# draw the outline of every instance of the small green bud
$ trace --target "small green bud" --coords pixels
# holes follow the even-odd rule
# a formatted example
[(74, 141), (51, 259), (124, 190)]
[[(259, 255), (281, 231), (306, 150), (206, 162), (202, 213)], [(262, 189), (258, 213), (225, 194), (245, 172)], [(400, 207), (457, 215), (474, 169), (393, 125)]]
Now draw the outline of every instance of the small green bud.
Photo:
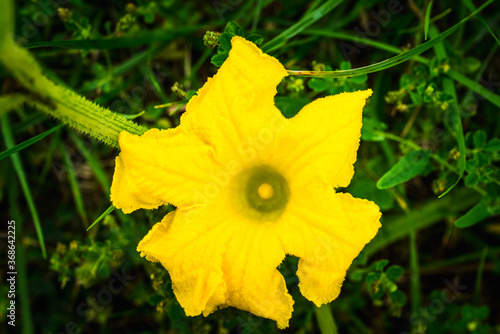
[(183, 87), (179, 82), (175, 82), (173, 86), (171, 88), (172, 92), (178, 96), (179, 98), (183, 100), (186, 99), (187, 95)]
[(132, 3), (127, 3), (125, 7), (126, 12), (131, 14), (135, 14), (137, 11), (137, 7)]
[(211, 48), (214, 48), (220, 45), (219, 40), (221, 33), (217, 32), (209, 31), (207, 31), (204, 36), (203, 39), (204, 45)]
[(326, 69), (326, 68), (325, 64), (317, 62), (318, 61), (313, 61), (312, 63), (312, 67), (314, 71), (325, 71)]
[(66, 23), (71, 21), (72, 19), (72, 11), (66, 8), (58, 8), (58, 15), (61, 20)]
[(304, 80), (301, 78), (290, 78), (290, 80), (288, 81), (286, 86), (288, 91), (298, 93), (304, 90)]

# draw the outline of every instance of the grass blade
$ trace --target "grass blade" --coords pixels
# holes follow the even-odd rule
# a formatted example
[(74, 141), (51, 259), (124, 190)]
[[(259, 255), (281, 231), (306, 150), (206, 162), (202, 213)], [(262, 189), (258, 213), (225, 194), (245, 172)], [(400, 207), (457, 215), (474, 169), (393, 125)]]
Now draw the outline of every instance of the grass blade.
[[(401, 53), (402, 51), (397, 47), (379, 41), (363, 38), (350, 33), (339, 31), (329, 31), (313, 29), (309, 29), (304, 32), (307, 34), (335, 38), (352, 41), (356, 43), (360, 43), (393, 53)], [(450, 69), (445, 74), (466, 87), (479, 94), (496, 106), (500, 108), (500, 96), (494, 93), (478, 83), (477, 81), (472, 80), (458, 72)], [(430, 62), (427, 58), (420, 56), (415, 56), (413, 59), (423, 64), (429, 64)]]
[(483, 197), (476, 205), (462, 216), (455, 221), (455, 226), (461, 228), (466, 228), (474, 225), (480, 222), (489, 217), (496, 215), (500, 213), (500, 204), (498, 200), (496, 202), (494, 199), (487, 197)]
[(262, 48), (264, 52), (269, 53), (275, 50), (283, 45), (287, 41), (327, 14), (341, 3), (344, 1), (342, 0), (329, 0), (321, 6), (312, 12), (307, 14), (303, 17), (296, 23), (281, 33), (273, 39), (268, 42), (264, 44)]
[[(444, 192), (438, 197), (440, 198), (444, 196), (456, 186), (462, 177), (465, 171), (466, 161), (466, 153), (465, 140), (462, 126), (460, 110), (458, 104), (458, 100), (454, 83), (452, 79), (447, 77), (443, 77), (443, 84), (444, 92), (451, 96), (453, 100), (445, 116), (445, 121), (447, 120), (452, 130), (456, 137), (458, 148), (460, 155), (458, 163), (458, 176), (456, 181)], [(442, 61), (447, 58), (447, 54), (443, 44), (436, 44), (435, 51), (438, 59)], [(439, 36), (439, 32), (435, 26), (431, 26), (430, 35)]]
[(83, 197), (79, 187), (77, 178), (73, 164), (66, 148), (60, 140), (59, 145), (59, 149), (61, 153), (63, 159), (64, 167), (67, 172), (68, 179), (77, 211), (79, 215), (82, 220), (85, 227), (88, 226), (88, 220), (85, 209), (83, 201)]
[(108, 196), (110, 192), (110, 183), (108, 177), (106, 173), (99, 162), (93, 154), (89, 150), (84, 144), (81, 138), (75, 133), (71, 131), (69, 134), (70, 137), (75, 144), (77, 148), (86, 160), (103, 189)]
[[(18, 154), (12, 154), (11, 157), (12, 163), (19, 180), (22, 189), (28, 205), (35, 227), (37, 235), (40, 245), (42, 253), (44, 259), (48, 258), (47, 257), (43, 233), (40, 222), (37, 210), (32, 197), (30, 189), (28, 185), (27, 179), (22, 166), (21, 160)], [(6, 114), (1, 115), (2, 125), (2, 132), (7, 148), (15, 147), (14, 141), (11, 130), (8, 118)]]
[[(493, 38), (494, 38), (498, 45), (500, 45), (500, 41), (488, 25), (484, 18), (480, 15), (478, 17), (481, 23), (487, 30)], [(472, 0), (463, 0), (463, 1), (470, 11), (473, 12), (476, 8)]]
[(28, 278), (26, 259), (26, 253), (22, 242), (21, 242), (23, 235), (23, 225), (22, 216), (17, 203), (18, 194), (19, 188), (15, 185), (16, 181), (12, 178), (6, 178), (10, 184), (8, 200), (9, 212), (15, 221), (15, 235), (18, 241), (16, 245), (16, 258), (17, 264), (16, 268), (18, 273), (17, 278), (17, 287), (19, 299), (20, 309), (22, 315), (21, 320), (22, 326), (21, 334), (30, 334), (34, 333), (34, 329), (32, 317), (32, 313), (30, 309), (30, 304)]
[(431, 11), (432, 9), (433, 0), (431, 0), (427, 7), (424, 24), (424, 32), (425, 40), (427, 40), (429, 28)]
[(327, 78), (346, 77), (350, 77), (360, 75), (367, 74), (384, 70), (400, 64), (411, 59), (437, 45), (445, 39), (474, 16), (494, 1), (495, 0), (489, 0), (478, 9), (452, 27), (434, 37), (430, 40), (410, 50), (393, 57), (377, 63), (359, 68), (347, 70), (331, 71), (293, 71), (289, 70), (287, 74), (291, 75), (313, 77), (323, 77)]
[(0, 153), (0, 160), (1, 160), (21, 150), (30, 146), (39, 141), (58, 130), (62, 127), (62, 125), (58, 125), (58, 126), (52, 128), (40, 134), (20, 143)]
[(29, 49), (45, 47), (58, 47), (75, 49), (88, 50), (95, 49), (102, 50), (107, 49), (128, 48), (143, 45), (148, 45), (155, 42), (171, 41), (183, 36), (188, 36), (193, 34), (193, 32), (203, 27), (201, 26), (194, 26), (186, 28), (173, 30), (167, 30), (161, 29), (139, 33), (133, 36), (124, 37), (120, 38), (100, 39), (70, 40), (50, 41), (34, 42), (23, 45), (25, 48)]
[(97, 218), (87, 229), (88, 232), (92, 227), (98, 223), (108, 215), (115, 210), (115, 208), (112, 204), (108, 209)]

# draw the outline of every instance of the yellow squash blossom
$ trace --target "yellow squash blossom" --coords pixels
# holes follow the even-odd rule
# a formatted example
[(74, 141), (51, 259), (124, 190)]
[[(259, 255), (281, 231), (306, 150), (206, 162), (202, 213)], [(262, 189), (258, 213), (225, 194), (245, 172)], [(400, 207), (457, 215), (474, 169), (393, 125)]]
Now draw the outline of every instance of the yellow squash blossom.
[(126, 213), (142, 208), (151, 209), (170, 203), (178, 207), (150, 230), (138, 246), (138, 251), (150, 261), (160, 262), (169, 272), (177, 299), (188, 315), (209, 314), (218, 308), (232, 306), (276, 321), (279, 328), (287, 328), (294, 303), (277, 268), (288, 254), (299, 257), (297, 276), (301, 293), (317, 305), (328, 303), (338, 296), (347, 270), (353, 260), (377, 232), (381, 215), (378, 207), (372, 202), (336, 192), (334, 188), (348, 186), (353, 175), (362, 122), (362, 109), (371, 94), (370, 90), (325, 97), (308, 104), (293, 118), (285, 119), (273, 103), (277, 85), (288, 73), (278, 60), (265, 54), (251, 42), (234, 36), (228, 59), (189, 102), (177, 128), (166, 130), (153, 129), (140, 136), (122, 132), (119, 139), (121, 153), (117, 158), (111, 193), (112, 203)]

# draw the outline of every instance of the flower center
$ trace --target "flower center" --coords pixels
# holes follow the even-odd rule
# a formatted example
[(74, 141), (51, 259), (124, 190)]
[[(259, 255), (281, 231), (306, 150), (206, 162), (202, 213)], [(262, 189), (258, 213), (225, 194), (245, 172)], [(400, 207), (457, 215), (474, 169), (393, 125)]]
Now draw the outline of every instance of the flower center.
[[(250, 168), (246, 170), (237, 177), (239, 186), (238, 189), (239, 197), (237, 197), (242, 199), (243, 205), (242, 210), (249, 215), (251, 219), (270, 221), (277, 220), (286, 207), (290, 196), (290, 190), (287, 182), (281, 174), (273, 168), (267, 165), (263, 165)], [(243, 198), (240, 197), (243, 194)]]
[(273, 196), (274, 192), (274, 188), (268, 183), (263, 183), (259, 186), (258, 191), (258, 193), (261, 199), (266, 200), (270, 199)]

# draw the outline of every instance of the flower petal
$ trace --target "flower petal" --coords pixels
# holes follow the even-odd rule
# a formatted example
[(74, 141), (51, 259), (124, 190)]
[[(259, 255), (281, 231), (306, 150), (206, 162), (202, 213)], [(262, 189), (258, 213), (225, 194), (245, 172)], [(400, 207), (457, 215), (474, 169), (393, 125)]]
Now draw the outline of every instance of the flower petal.
[(159, 262), (168, 270), (172, 281), (175, 295), (188, 316), (195, 316), (201, 314), (207, 315), (214, 311), (218, 306), (225, 303), (226, 286), (222, 277), (222, 255), (225, 248), (224, 243), (230, 237), (226, 228), (229, 222), (223, 219), (219, 220), (214, 220), (209, 217), (204, 216), (205, 219), (192, 219), (190, 215), (177, 209), (177, 213), (171, 212), (147, 234), (139, 244), (137, 250), (150, 261)]
[(228, 297), (226, 303), (231, 306), (247, 311), (262, 317), (269, 318), (276, 321), (279, 328), (287, 328), (293, 309), (293, 298), (288, 294), (284, 278), (276, 268), (283, 260), (285, 256), (279, 237), (274, 230), (274, 223), (251, 222), (239, 226), (237, 231), (231, 240), (223, 259), (223, 271), (228, 290)]
[(309, 183), (313, 180), (319, 180), (335, 187), (345, 187), (349, 184), (354, 172), (353, 164), (356, 160), (356, 153), (358, 148), (362, 123), (362, 110), (367, 98), (372, 94), (370, 90), (351, 93), (343, 93), (318, 99), (307, 105), (296, 116), (289, 120), (289, 125), (282, 133), (276, 146), (274, 160), (295, 179), (304, 184)]
[(223, 161), (234, 160), (237, 153), (242, 156), (246, 154), (244, 145), (255, 140), (261, 130), (275, 127), (277, 123), (284, 119), (280, 112), (274, 105), (274, 96), (276, 92), (276, 87), (287, 72), (277, 59), (265, 54), (254, 44), (240, 37), (236, 36), (231, 39), (232, 48), (227, 59), (220, 68), (215, 76), (209, 79), (206, 83), (189, 102), (186, 107), (186, 112), (181, 119), (181, 125), (185, 126), (198, 135), (202, 140), (215, 148), (218, 160)]
[(219, 170), (219, 166), (213, 158), (213, 149), (191, 134), (179, 127), (174, 129), (164, 130), (153, 129), (140, 136), (135, 135), (125, 132), (120, 133), (119, 142), (121, 149), (121, 153), (116, 159), (115, 171), (111, 188), (111, 200), (116, 207), (122, 209), (125, 214), (141, 208), (152, 209), (164, 204), (170, 203), (182, 207), (198, 204), (197, 191), (211, 181), (211, 176)]
[(286, 253), (300, 257), (297, 274), (300, 282), (299, 286), (303, 295), (317, 305), (328, 303), (337, 298), (347, 270), (354, 259), (368, 242), (375, 236), (380, 226), (380, 220), (381, 214), (377, 205), (370, 201), (354, 198), (350, 194), (340, 193), (335, 194), (332, 188), (325, 186), (313, 186), (296, 197), (281, 221), (278, 228)]
[(287, 291), (284, 279), (276, 268), (281, 263), (285, 256), (279, 237), (274, 232), (273, 224), (258, 223), (239, 217), (237, 212), (227, 208), (223, 210), (224, 201), (221, 196), (206, 206), (201, 206), (185, 211), (179, 210), (166, 216), (163, 221), (157, 224), (140, 243), (137, 250), (150, 261), (159, 262), (168, 270), (173, 283), (174, 293), (187, 315), (194, 316), (202, 313), (207, 316), (218, 307), (233, 306), (276, 321), (280, 328), (287, 327), (293, 308), (293, 300)]

